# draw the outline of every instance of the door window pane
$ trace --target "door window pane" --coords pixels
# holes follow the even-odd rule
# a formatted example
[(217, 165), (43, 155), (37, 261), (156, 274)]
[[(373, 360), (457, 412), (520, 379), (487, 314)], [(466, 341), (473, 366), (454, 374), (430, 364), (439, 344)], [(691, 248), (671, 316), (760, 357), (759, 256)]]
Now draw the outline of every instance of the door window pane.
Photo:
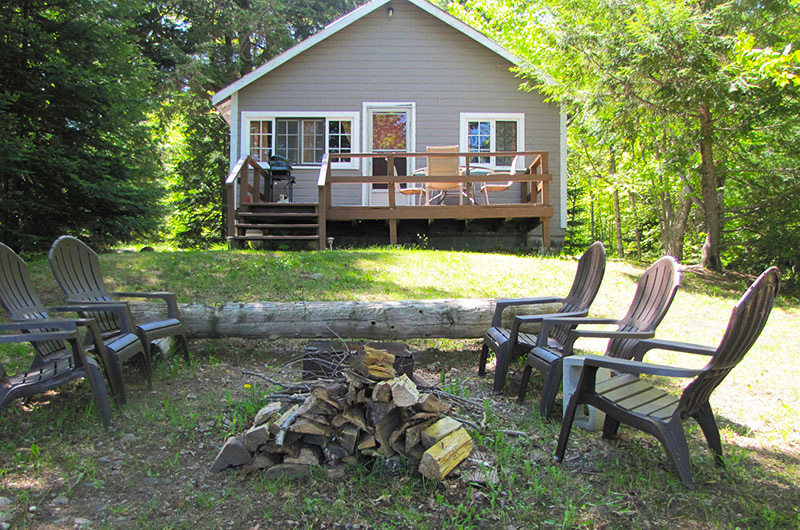
[(406, 151), (407, 126), (407, 112), (375, 112), (373, 115), (372, 125), (373, 133), (373, 151)]

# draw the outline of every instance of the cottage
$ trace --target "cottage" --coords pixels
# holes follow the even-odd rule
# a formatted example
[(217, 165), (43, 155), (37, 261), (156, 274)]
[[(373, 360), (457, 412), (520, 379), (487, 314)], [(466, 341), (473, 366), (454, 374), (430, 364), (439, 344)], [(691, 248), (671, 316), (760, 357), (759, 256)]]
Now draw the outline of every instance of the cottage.
[[(445, 246), (466, 247), (494, 246), (510, 236), (514, 246), (562, 241), (566, 224), (566, 121), (557, 105), (545, 103), (542, 94), (520, 90), (520, 80), (509, 70), (521, 60), (490, 39), (425, 0), (372, 0), (213, 95), (213, 103), (230, 124), (230, 156), (228, 236), (233, 243), (249, 240), (307, 239), (324, 248), (326, 236), (334, 235), (339, 242), (361, 237), (367, 241), (404, 242), (423, 233)], [(294, 181), (290, 188), (261, 171), (275, 155), (289, 160)], [(457, 187), (457, 193), (431, 193), (433, 176), (438, 185)], [(439, 158), (427, 156), (432, 146), (449, 146)], [(451, 163), (451, 172), (434, 173), (434, 167)]]

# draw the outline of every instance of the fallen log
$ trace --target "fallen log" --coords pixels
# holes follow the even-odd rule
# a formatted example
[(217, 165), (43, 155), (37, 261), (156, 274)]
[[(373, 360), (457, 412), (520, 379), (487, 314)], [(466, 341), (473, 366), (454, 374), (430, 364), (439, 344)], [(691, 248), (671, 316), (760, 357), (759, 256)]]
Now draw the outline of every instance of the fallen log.
[[(439, 299), (423, 300), (368, 302), (277, 302), (229, 303), (213, 306), (198, 304), (178, 304), (182, 319), (190, 338), (215, 338), (234, 337), (268, 339), (273, 338), (337, 338), (341, 337), (365, 339), (397, 340), (417, 338), (445, 338), (460, 339), (481, 338), (490, 325), (495, 306), (494, 299)], [(134, 302), (129, 304), (135, 319), (141, 321), (151, 321), (167, 317), (163, 304)], [(560, 304), (546, 304), (539, 306), (510, 308), (504, 312), (504, 325), (510, 327), (514, 315), (556, 311)]]

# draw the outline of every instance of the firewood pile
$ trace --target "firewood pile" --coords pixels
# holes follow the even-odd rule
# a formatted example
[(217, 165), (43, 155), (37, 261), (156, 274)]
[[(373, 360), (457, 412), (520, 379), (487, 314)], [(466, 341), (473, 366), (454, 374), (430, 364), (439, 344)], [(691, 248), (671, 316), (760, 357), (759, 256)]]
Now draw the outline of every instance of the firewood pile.
[(269, 475), (300, 475), (311, 466), (335, 467), (344, 464), (354, 465), (362, 458), (392, 458), (398, 455), (417, 466), (422, 476), (440, 481), (471, 453), (473, 445), (471, 438), (460, 422), (446, 415), (453, 407), (428, 387), (420, 387), (405, 373), (397, 375), (395, 354), (365, 345), (362, 352), (350, 358), (347, 366), (329, 379), (320, 379), (291, 387), (292, 392), (281, 394), (257, 413), (252, 427), (238, 436), (229, 438), (220, 451), (212, 466), (212, 472), (235, 466), (249, 470), (266, 470)]

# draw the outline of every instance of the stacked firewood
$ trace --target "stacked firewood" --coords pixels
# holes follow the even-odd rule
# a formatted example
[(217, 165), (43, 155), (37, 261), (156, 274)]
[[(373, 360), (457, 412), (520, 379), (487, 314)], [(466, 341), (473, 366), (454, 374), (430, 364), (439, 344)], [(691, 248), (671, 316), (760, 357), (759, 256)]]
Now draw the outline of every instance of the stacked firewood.
[(274, 474), (296, 474), (298, 466), (357, 464), (359, 457), (374, 457), (391, 458), (399, 455), (418, 465), (421, 474), (431, 479), (441, 480), (472, 452), (472, 440), (460, 422), (446, 415), (452, 407), (433, 392), (422, 391), (407, 374), (396, 375), (394, 354), (367, 346), (337, 378), (309, 383), (304, 394), (295, 394), (297, 403), (272, 402), (259, 411), (251, 428), (237, 437), (230, 438), (222, 448), (211, 468), (216, 471), (230, 467), (247, 466), (251, 469), (271, 469)]

